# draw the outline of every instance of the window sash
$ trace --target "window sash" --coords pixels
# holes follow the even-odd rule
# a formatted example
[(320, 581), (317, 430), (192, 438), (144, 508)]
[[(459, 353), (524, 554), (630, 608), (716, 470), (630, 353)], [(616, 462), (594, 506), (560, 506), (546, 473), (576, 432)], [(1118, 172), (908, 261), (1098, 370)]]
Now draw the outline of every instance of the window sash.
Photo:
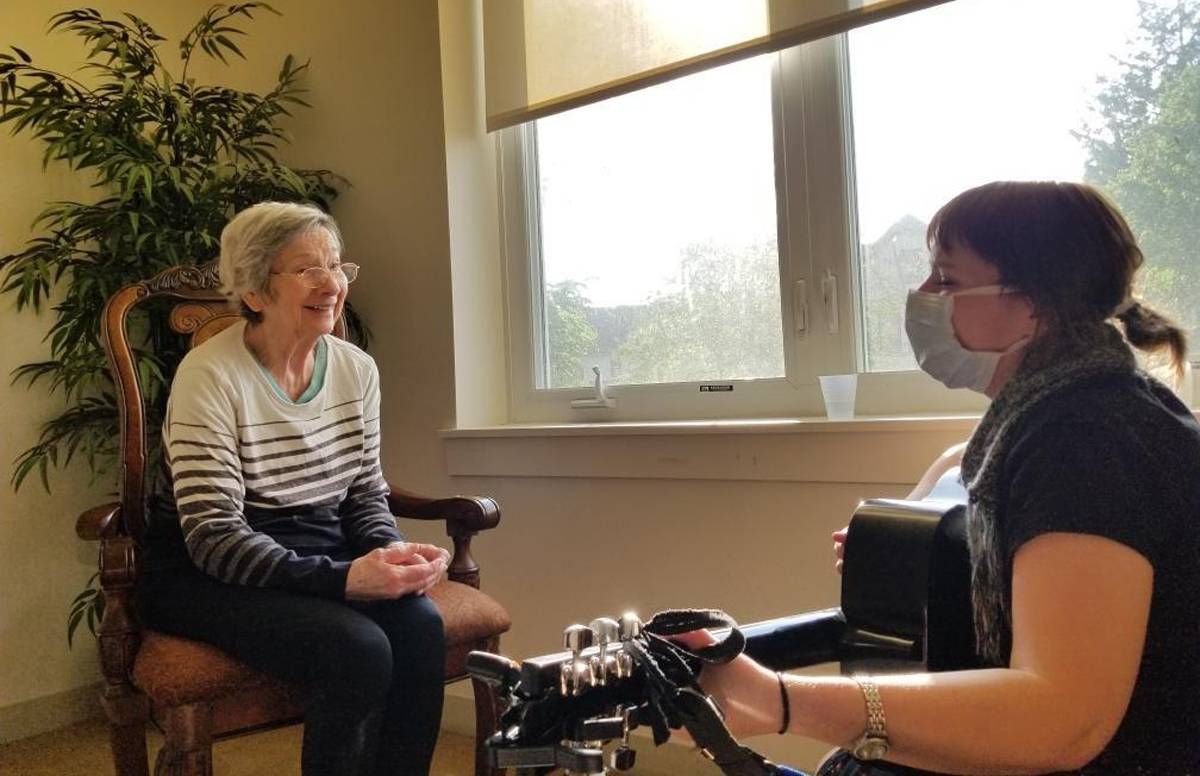
[[(778, 53), (772, 81), (778, 232), (785, 377), (776, 379), (709, 381), (734, 386), (733, 392), (700, 392), (701, 383), (608, 386), (608, 395), (617, 401), (613, 409), (571, 409), (571, 400), (592, 398), (591, 388), (539, 389), (546, 381), (544, 293), (539, 232), (536, 133), (523, 124), (497, 133), (506, 288), (506, 316), (509, 333), (510, 422), (575, 422), (811, 416), (824, 415), (817, 375), (857, 372), (864, 361), (860, 333), (863, 325), (856, 249), (853, 162), (848, 131), (850, 118), (846, 37), (835, 36)], [(977, 412), (985, 407), (984, 398), (966, 391), (950, 391), (921, 372), (861, 373), (858, 379), (857, 415)], [(808, 328), (797, 334), (796, 283), (803, 283)], [(825, 298), (835, 288), (835, 305)], [(837, 326), (829, 325), (836, 306)]]

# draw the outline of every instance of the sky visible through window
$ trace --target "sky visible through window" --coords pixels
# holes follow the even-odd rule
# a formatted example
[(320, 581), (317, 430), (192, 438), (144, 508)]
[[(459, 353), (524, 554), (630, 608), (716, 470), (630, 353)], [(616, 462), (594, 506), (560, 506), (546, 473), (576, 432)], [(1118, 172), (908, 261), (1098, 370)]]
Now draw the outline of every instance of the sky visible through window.
[(996, 179), (1082, 180), (1086, 155), (1082, 142), (1072, 136), (1089, 114), (1100, 76), (1113, 74), (1118, 66), (1113, 56), (1122, 52), (1137, 27), (1137, 0), (961, 0), (852, 32), (849, 39), (861, 242), (871, 244), (904, 215), (913, 215), (926, 223), (940, 205), (962, 190)]
[(592, 304), (600, 307), (642, 303), (678, 279), (683, 250), (691, 243), (739, 246), (776, 238), (776, 220), (771, 105), (771, 57), (760, 57), (540, 120), (537, 125), (544, 268), (547, 285), (569, 280), (583, 281)]

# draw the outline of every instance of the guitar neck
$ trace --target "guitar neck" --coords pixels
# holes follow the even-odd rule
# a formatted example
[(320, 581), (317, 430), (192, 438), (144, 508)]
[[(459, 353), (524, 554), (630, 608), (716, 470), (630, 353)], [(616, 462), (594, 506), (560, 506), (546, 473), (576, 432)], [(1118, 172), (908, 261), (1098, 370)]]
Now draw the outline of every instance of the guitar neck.
[[(786, 617), (782, 617), (741, 626), (741, 630), (746, 637), (746, 654), (774, 671), (819, 664), (838, 660), (845, 628), (845, 620), (839, 608), (833, 608)], [(572, 659), (572, 653), (565, 651), (526, 659), (521, 663), (520, 672), (519, 692), (528, 697), (538, 696), (559, 685), (561, 668)], [(616, 642), (607, 647), (606, 654), (615, 655), (625, 650), (623, 644)], [(584, 659), (599, 655), (598, 647), (589, 647), (580, 653)], [(714, 629), (713, 633), (718, 639), (727, 634), (728, 629)]]

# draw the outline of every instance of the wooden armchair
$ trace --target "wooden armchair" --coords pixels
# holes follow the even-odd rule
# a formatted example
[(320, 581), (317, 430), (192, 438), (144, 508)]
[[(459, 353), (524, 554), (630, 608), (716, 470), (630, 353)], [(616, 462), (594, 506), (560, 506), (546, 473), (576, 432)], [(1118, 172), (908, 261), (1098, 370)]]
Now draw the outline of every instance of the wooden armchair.
[[(106, 306), (102, 336), (121, 405), (121, 501), (93, 508), (80, 516), (76, 529), (81, 538), (100, 542), (99, 577), (106, 608), (99, 627), (100, 656), (105, 682), (101, 703), (111, 724), (110, 740), (118, 776), (145, 776), (148, 772), (145, 728), (152, 713), (165, 730), (165, 744), (155, 764), (155, 774), (211, 774), (211, 746), (213, 739), (301, 721), (304, 701), (300, 690), (261, 674), (209, 645), (145, 629), (139, 625), (133, 598), (139, 545), (145, 532), (147, 452), (144, 403), (128, 331), (129, 311), (155, 297), (171, 302), (170, 327), (181, 334), (190, 334), (192, 347), (238, 320), (219, 293), (215, 262), (201, 267), (176, 267), (116, 292)], [(498, 651), (500, 635), (510, 628), (509, 614), (497, 602), (479, 590), (479, 568), (471, 554), (471, 539), (477, 532), (495, 527), (501, 519), (497, 503), (488, 497), (426, 498), (394, 488), (388, 500), (395, 515), (425, 520), (443, 520), (455, 548), (447, 579), (429, 593), (443, 615), (447, 645), (444, 680), (449, 684), (466, 678), (466, 654), (472, 650)], [(476, 775), (490, 774), (482, 746), (485, 737), (497, 728), (497, 700), (490, 686), (473, 679), (476, 715)], [(337, 321), (336, 335), (344, 337), (344, 322)]]

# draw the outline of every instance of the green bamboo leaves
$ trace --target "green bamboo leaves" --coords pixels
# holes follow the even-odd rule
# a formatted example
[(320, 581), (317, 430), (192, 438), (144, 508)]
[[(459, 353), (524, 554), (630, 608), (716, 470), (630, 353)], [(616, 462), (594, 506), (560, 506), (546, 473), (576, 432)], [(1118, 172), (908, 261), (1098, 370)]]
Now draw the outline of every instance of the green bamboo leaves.
[[(61, 12), (50, 18), (49, 31), (77, 36), (83, 47), (83, 64), (72, 74), (41, 67), (27, 48), (12, 46), (0, 51), (0, 124), (43, 145), (42, 166), (63, 162), (86, 177), (96, 195), (85, 201), (50, 202), (32, 224), (32, 235), (20, 251), (0, 257), (0, 293), (15, 295), (17, 309), (39, 313), (49, 305), (55, 318), (47, 337), (50, 358), (15, 368), (12, 379), (62, 396), (67, 409), (43, 425), (38, 443), (18, 456), (11, 484), (17, 489), (35, 471), (48, 490), (50, 469), (82, 456), (95, 477), (106, 473), (117, 452), (117, 406), (99, 338), (104, 303), (117, 289), (174, 264), (207, 262), (218, 253), (220, 231), (234, 212), (263, 199), (313, 202), (328, 209), (341, 180), (329, 171), (291, 169), (276, 158), (289, 139), (280, 124), (295, 106), (305, 106), (303, 81), (308, 65), (287, 56), (271, 91), (263, 94), (200, 83), (188, 71), (197, 52), (224, 63), (246, 58), (236, 41), (247, 34), (240, 26), (262, 12), (279, 13), (263, 2), (213, 5), (179, 42), (177, 74), (163, 62), (166, 39), (133, 13), (110, 19), (90, 8)], [(148, 438), (155, 441), (166, 390), (184, 346), (164, 325), (163, 311), (151, 311), (135, 325), (140, 374), (150, 416)]]

